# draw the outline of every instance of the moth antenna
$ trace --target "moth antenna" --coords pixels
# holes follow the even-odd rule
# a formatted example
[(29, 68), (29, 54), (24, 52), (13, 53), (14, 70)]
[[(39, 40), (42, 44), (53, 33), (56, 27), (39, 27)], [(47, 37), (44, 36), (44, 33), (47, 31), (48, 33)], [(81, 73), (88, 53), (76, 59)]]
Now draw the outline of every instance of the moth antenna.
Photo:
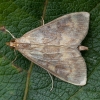
[(49, 72), (47, 71), (50, 77), (52, 82), (52, 86), (50, 90), (51, 92), (53, 88), (53, 78)]
[(16, 50), (14, 49), (15, 56), (16, 56), (12, 62), (13, 64), (14, 62), (17, 58)]
[(16, 38), (14, 36), (9, 30), (5, 29), (5, 31), (9, 33), (15, 40)]

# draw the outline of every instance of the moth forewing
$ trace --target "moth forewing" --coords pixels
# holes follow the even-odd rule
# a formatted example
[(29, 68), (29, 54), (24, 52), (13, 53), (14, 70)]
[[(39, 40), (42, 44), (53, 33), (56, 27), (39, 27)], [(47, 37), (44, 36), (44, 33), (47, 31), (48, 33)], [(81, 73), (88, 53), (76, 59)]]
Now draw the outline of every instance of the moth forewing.
[[(75, 12), (77, 13), (73, 13), (65, 15), (50, 22), (44, 25), (30, 31), (25, 34), (20, 38), (16, 39), (15, 40), (14, 42), (10, 42), (9, 46), (13, 46), (20, 52), (28, 59), (40, 66), (55, 76), (67, 82), (71, 83), (75, 85), (84, 85), (86, 84), (87, 76), (86, 64), (78, 48), (85, 37), (88, 31), (89, 23), (89, 13), (85, 12)], [(81, 49), (84, 50), (86, 49)]]

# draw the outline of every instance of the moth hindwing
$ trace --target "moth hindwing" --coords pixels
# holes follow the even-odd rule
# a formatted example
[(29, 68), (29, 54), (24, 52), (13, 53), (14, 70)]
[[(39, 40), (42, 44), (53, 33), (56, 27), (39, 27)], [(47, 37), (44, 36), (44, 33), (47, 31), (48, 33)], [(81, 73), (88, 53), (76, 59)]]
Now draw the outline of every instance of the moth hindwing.
[[(87, 76), (86, 64), (85, 61), (81, 55), (81, 54), (78, 48), (85, 37), (88, 31), (89, 23), (89, 13), (85, 12), (75, 12), (77, 13), (73, 13), (65, 15), (54, 20), (44, 25), (30, 31), (25, 34), (20, 38), (15, 39), (15, 41), (12, 41), (8, 44), (18, 50), (24, 56), (31, 61), (35, 63), (43, 68), (55, 76), (59, 78), (64, 81), (71, 83), (75, 85), (84, 85), (86, 84)], [(84, 50), (87, 47), (82, 46), (80, 47)]]

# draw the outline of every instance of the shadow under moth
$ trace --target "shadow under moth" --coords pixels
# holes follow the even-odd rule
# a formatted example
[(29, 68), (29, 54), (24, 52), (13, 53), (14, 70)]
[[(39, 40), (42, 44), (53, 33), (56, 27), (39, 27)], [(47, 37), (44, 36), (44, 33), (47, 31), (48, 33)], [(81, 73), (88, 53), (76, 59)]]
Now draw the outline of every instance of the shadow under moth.
[[(83, 50), (87, 50), (88, 48), (89, 47), (81, 46), (82, 39), (83, 40), (87, 34), (89, 26), (89, 13), (87, 12), (75, 12), (77, 13), (73, 13), (65, 15), (54, 20), (48, 23), (30, 31), (25, 34), (21, 37), (20, 38), (16, 38), (11, 34), (14, 39), (14, 41), (10, 41), (10, 42), (6, 44), (10, 46), (10, 47), (14, 47), (17, 50), (25, 57), (36, 64), (48, 71), (50, 73), (62, 80), (66, 82), (71, 83), (75, 85), (79, 85), (81, 86), (86, 84), (87, 78), (87, 73), (86, 64), (84, 59), (81, 55), (80, 51)], [(4, 29), (7, 31), (9, 30)]]

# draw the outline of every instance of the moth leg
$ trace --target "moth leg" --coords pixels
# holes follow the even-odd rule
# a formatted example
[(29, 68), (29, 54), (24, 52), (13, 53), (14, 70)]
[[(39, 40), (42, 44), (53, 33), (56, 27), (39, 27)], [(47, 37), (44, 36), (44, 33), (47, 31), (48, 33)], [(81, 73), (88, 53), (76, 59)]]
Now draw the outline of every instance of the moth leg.
[(12, 62), (13, 64), (14, 62), (17, 58), (16, 50), (14, 49), (15, 56), (16, 56)]
[(47, 71), (50, 77), (52, 82), (52, 86), (50, 90), (51, 92), (53, 88), (53, 78), (49, 72)]
[(17, 58), (17, 55), (15, 49), (14, 50), (15, 56), (16, 56), (12, 62), (11, 61), (12, 64), (15, 68), (17, 70), (20, 72), (24, 70), (23, 69), (15, 65), (14, 66), (14, 62)]
[(41, 17), (42, 19), (42, 25), (44, 25), (44, 21), (43, 17)]

